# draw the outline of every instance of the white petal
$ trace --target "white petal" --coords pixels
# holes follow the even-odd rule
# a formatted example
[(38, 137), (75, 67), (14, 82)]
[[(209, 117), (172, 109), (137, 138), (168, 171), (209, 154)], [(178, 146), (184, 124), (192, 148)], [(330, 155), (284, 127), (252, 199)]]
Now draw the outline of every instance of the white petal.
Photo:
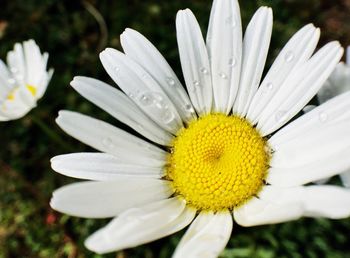
[(305, 26), (296, 33), (287, 43), (275, 60), (253, 98), (247, 114), (247, 116), (254, 124), (258, 122), (260, 115), (266, 106), (274, 96), (279, 88), (279, 86), (283, 84), (292, 70), (297, 68), (301, 64), (306, 62), (310, 58), (316, 47), (320, 34), (320, 30), (316, 28), (311, 24)]
[(113, 220), (105, 227), (99, 230), (89, 237), (85, 242), (86, 247), (91, 250), (98, 253), (106, 253), (132, 247), (152, 241), (174, 233), (187, 226), (193, 219), (195, 215), (195, 211), (185, 207), (185, 201), (175, 198), (164, 200), (140, 207), (131, 209), (126, 211)]
[(164, 151), (153, 145), (145, 141), (122, 130), (102, 121), (75, 112), (67, 111), (60, 111), (57, 119), (56, 120), (57, 124), (66, 132), (75, 138), (88, 145), (100, 151), (108, 153), (126, 161), (126, 162), (141, 165), (160, 166), (165, 164), (166, 154)]
[(268, 104), (259, 118), (258, 127), (263, 135), (268, 135), (282, 126), (301, 110), (311, 99), (314, 96), (325, 81), (341, 58), (343, 50), (340, 46), (338, 42), (331, 42), (322, 48), (307, 62), (299, 66), (291, 72), (286, 80)]
[(293, 139), (284, 142), (277, 145), (272, 145), (274, 152), (270, 165), (273, 167), (284, 168), (289, 168), (306, 164), (323, 159), (346, 148), (350, 147), (350, 139), (348, 136), (348, 130), (350, 126), (350, 122), (344, 121), (336, 124), (326, 125), (314, 130), (305, 131), (304, 134), (299, 135)]
[(75, 77), (71, 84), (75, 90), (76, 90), (83, 96), (122, 122), (128, 125), (145, 137), (157, 143), (164, 145), (169, 145), (173, 137), (173, 136), (163, 129), (161, 128), (139, 109), (137, 105), (132, 101), (123, 93), (107, 84), (95, 79), (86, 77), (82, 77)]
[(50, 160), (52, 169), (59, 173), (70, 177), (82, 179), (102, 181), (111, 181), (128, 177), (144, 177), (161, 178), (164, 173), (164, 167), (155, 167), (144, 165), (137, 165), (128, 163), (123, 160), (111, 155), (104, 153), (74, 153), (70, 154), (56, 156)]
[(22, 80), (26, 80), (26, 71), (27, 69), (24, 56), (24, 51), (21, 43), (16, 43), (13, 50), (8, 52), (7, 57), (7, 63), (12, 74), (15, 78), (20, 75)]
[(317, 161), (304, 165), (296, 166), (292, 166), (288, 168), (270, 168), (270, 170), (267, 178), (267, 182), (271, 184), (288, 187), (301, 185), (328, 178), (342, 173), (347, 170), (350, 166), (350, 162), (348, 159), (348, 155), (344, 154), (349, 152), (350, 148), (346, 148), (327, 157)]
[(239, 225), (247, 227), (268, 224), (274, 224), (297, 219), (301, 217), (303, 213), (303, 207), (300, 201), (300, 197), (302, 194), (302, 187), (290, 188), (280, 188), (272, 186), (265, 186), (260, 193), (258, 198), (254, 197), (245, 204), (239, 207), (234, 209), (234, 219)]
[(114, 49), (108, 48), (100, 53), (100, 59), (106, 71), (118, 85), (136, 104), (162, 128), (174, 134), (176, 134), (181, 127), (182, 129), (182, 121), (176, 109), (165, 93), (160, 85), (143, 68), (129, 57)]
[(243, 52), (240, 84), (236, 100), (233, 107), (233, 113), (237, 113), (244, 117), (246, 114), (250, 103), (259, 85), (265, 64), (270, 42), (271, 37), (273, 20), (272, 15), (272, 8), (260, 7), (256, 12), (247, 27), (244, 38), (243, 45)]
[(350, 91), (334, 98), (315, 108), (287, 125), (280, 130), (276, 133), (269, 139), (269, 143), (273, 149), (278, 149), (281, 144), (284, 144), (289, 141), (303, 136), (307, 132), (314, 132), (329, 125), (335, 125), (341, 122), (347, 121), (350, 117)]
[(223, 211), (215, 214), (208, 212), (201, 212), (191, 225), (181, 240), (176, 249), (173, 258), (181, 258), (185, 257), (192, 258), (216, 258), (225, 247), (231, 235), (233, 222), (231, 213), (227, 211)]
[(39, 48), (35, 42), (34, 40), (29, 40), (25, 42), (24, 41), (23, 46), (27, 72), (26, 75), (26, 80), (27, 84), (37, 87), (40, 83), (42, 77), (44, 73), (46, 73), (45, 67), (43, 67), (42, 56)]
[(182, 10), (177, 13), (176, 22), (177, 39), (182, 69), (188, 91), (192, 102), (198, 114), (205, 114), (211, 112), (212, 102), (212, 92), (211, 71), (207, 51), (199, 25), (193, 13), (188, 9)]
[(214, 0), (211, 11), (208, 31), (206, 40), (209, 57), (211, 63), (214, 103), (214, 111), (219, 112), (228, 113), (230, 112), (237, 94), (240, 77), (242, 53), (242, 30), (240, 12), (238, 1), (234, 0)]
[(304, 135), (289, 141), (284, 144), (280, 144), (274, 153), (270, 164), (271, 168), (268, 174), (267, 181), (271, 184), (276, 184), (286, 186), (293, 186), (300, 185), (329, 177), (342, 173), (350, 167), (350, 161), (347, 154), (350, 150), (350, 140), (348, 136), (348, 131), (350, 127), (350, 123), (343, 122), (335, 125), (326, 126), (317, 130), (305, 132)]
[[(0, 78), (4, 80), (5, 81), (6, 81), (11, 78), (11, 75), (9, 70), (8, 69), (8, 68), (5, 63), (1, 60), (0, 61)], [(5, 85), (1, 85), (0, 87), (2, 87)]]
[(192, 104), (185, 90), (176, 75), (160, 52), (142, 35), (136, 31), (131, 29), (126, 29), (121, 36), (121, 42), (124, 52), (140, 65), (157, 81), (169, 98), (172, 101), (183, 121), (189, 122), (196, 117)]
[(305, 216), (314, 217), (325, 217), (329, 218), (336, 219), (346, 218), (350, 216), (350, 190), (346, 188), (334, 186), (312, 186), (304, 187), (304, 193), (302, 199), (303, 204), (305, 209)]
[(128, 209), (146, 204), (152, 202), (168, 198), (173, 192), (168, 182), (163, 180), (153, 179), (148, 179), (137, 177), (132, 178), (120, 178), (116, 181), (104, 182), (81, 182), (68, 185), (60, 188), (54, 191), (50, 204), (53, 209), (74, 216), (89, 218), (104, 218), (116, 216)]

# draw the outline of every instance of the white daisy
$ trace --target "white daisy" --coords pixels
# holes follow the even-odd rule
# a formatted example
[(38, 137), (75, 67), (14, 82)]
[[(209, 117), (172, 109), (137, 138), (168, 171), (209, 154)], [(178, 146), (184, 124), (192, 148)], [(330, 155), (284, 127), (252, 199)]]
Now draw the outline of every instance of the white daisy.
[(102, 218), (115, 217), (109, 224), (92, 235), (85, 242), (87, 248), (98, 253), (105, 253), (132, 247), (169, 235), (191, 224), (175, 251), (174, 257), (217, 257), (230, 238), (233, 221), (243, 226), (251, 226), (276, 223), (297, 219), (303, 216), (314, 217), (344, 218), (350, 215), (350, 191), (338, 186), (302, 186), (311, 182), (340, 173), (350, 165), (347, 153), (350, 149), (350, 139), (347, 134), (350, 123), (350, 93), (346, 93), (327, 102), (285, 126), (313, 97), (338, 63), (343, 51), (337, 42), (329, 43), (313, 54), (319, 38), (319, 30), (310, 24), (298, 31), (285, 46), (261, 82), (272, 30), (272, 10), (263, 6), (255, 13), (246, 30), (243, 40), (238, 2), (231, 0), (216, 0), (213, 4), (206, 44), (203, 39), (198, 23), (190, 10), (179, 11), (176, 19), (177, 35), (182, 67), (188, 95), (168, 63), (148, 40), (136, 31), (128, 29), (120, 37), (125, 54), (114, 49), (106, 49), (100, 56), (103, 66), (122, 91), (92, 78), (76, 77), (71, 84), (83, 96), (144, 137), (138, 137), (104, 122), (75, 112), (61, 111), (56, 121), (64, 131), (101, 152), (68, 154), (52, 158), (52, 169), (67, 176), (93, 181), (75, 183), (56, 190), (50, 203), (54, 209), (75, 216), (90, 218)]
[(36, 106), (37, 100), (41, 98), (45, 92), (52, 75), (53, 70), (46, 71), (46, 69), (48, 58), (48, 53), (41, 54), (40, 50), (34, 40), (29, 40), (22, 43), (17, 43), (14, 45), (14, 49), (7, 54), (7, 65), (0, 59), (0, 121), (6, 121), (20, 118), (27, 114), (30, 110)]

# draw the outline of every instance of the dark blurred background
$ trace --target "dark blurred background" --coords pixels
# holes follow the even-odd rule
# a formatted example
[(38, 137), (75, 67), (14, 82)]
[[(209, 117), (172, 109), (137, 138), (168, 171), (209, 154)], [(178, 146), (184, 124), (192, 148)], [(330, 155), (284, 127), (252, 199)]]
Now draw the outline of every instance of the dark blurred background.
[[(112, 83), (99, 61), (97, 54), (107, 46), (121, 49), (119, 36), (125, 28), (130, 27), (139, 31), (152, 41), (165, 56), (181, 79), (181, 71), (176, 43), (175, 18), (177, 10), (189, 8), (195, 13), (205, 36), (212, 0), (170, 1), (128, 0), (92, 0), (88, 1), (56, 0), (0, 0), (0, 59), (5, 60), (7, 51), (11, 50), (14, 44), (33, 37), (42, 50), (50, 53), (49, 66), (56, 70), (46, 93), (36, 108), (20, 120), (0, 123), (0, 258), (15, 257), (70, 257), (165, 258), (170, 257), (183, 232), (143, 246), (104, 256), (96, 255), (86, 250), (83, 245), (84, 239), (96, 229), (106, 224), (107, 220), (91, 220), (75, 218), (54, 212), (48, 205), (51, 194), (54, 189), (73, 181), (50, 170), (49, 159), (55, 155), (72, 152), (89, 151), (90, 149), (62, 132), (54, 122), (59, 110), (66, 109), (77, 111), (108, 121), (118, 126), (118, 122), (82, 98), (68, 84), (75, 75), (91, 76)], [(221, 257), (255, 257), (259, 258), (278, 257), (325, 257), (336, 258), (350, 257), (350, 219), (335, 221), (323, 219), (304, 219), (279, 225), (243, 228), (235, 224), (231, 240)], [(276, 0), (266, 1), (240, 0), (244, 28), (257, 7), (264, 5), (272, 7), (274, 12), (274, 28), (268, 60), (268, 66), (291, 35), (304, 25), (311, 22), (322, 29), (320, 45), (332, 40), (339, 40), (344, 47), (350, 44), (350, 0)]]

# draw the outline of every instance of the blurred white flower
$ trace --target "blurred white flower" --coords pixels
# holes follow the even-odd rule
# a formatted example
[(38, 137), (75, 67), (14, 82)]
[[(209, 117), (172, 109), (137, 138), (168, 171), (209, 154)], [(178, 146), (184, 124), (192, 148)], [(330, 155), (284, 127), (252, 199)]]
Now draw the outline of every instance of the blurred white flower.
[(321, 104), (334, 97), (340, 94), (350, 90), (350, 46), (347, 47), (346, 56), (346, 62), (341, 62), (338, 64), (333, 72), (317, 94), (317, 97), (320, 103)]
[(7, 65), (0, 59), (0, 121), (6, 121), (20, 118), (27, 114), (30, 110), (36, 106), (37, 100), (42, 97), (52, 76), (53, 71), (51, 68), (48, 72), (46, 69), (48, 58), (48, 53), (41, 54), (39, 47), (34, 40), (29, 40), (22, 43), (16, 43), (13, 50), (8, 52), (7, 57)]
[(108, 48), (100, 54), (101, 61), (107, 72), (123, 91), (118, 90), (107, 84), (92, 78), (77, 77), (70, 83), (80, 94), (143, 136), (139, 137), (100, 120), (71, 111), (60, 111), (57, 123), (66, 133), (102, 152), (66, 154), (52, 158), (52, 168), (60, 173), (71, 177), (93, 181), (73, 183), (56, 190), (50, 203), (52, 208), (71, 215), (89, 218), (114, 218), (108, 225), (96, 232), (86, 240), (85, 246), (98, 253), (106, 253), (136, 246), (174, 233), (190, 225), (174, 253), (174, 258), (213, 258), (218, 256), (228, 242), (235, 222), (244, 227), (285, 222), (303, 217), (343, 218), (350, 215), (350, 191), (344, 187), (307, 184), (334, 175), (350, 165), (350, 160), (344, 151), (350, 149), (348, 130), (350, 123), (350, 92), (335, 98), (287, 124), (315, 95), (340, 60), (343, 51), (338, 42), (330, 42), (314, 53), (321, 32), (311, 24), (304, 26), (286, 44), (262, 80), (262, 76), (268, 51), (272, 29), (272, 9), (261, 6), (250, 21), (243, 37), (238, 0), (214, 0), (205, 43), (198, 22), (190, 9), (179, 11), (176, 19), (177, 37), (181, 63), (187, 91), (164, 58), (146, 38), (136, 31), (128, 29), (120, 36), (124, 52)]

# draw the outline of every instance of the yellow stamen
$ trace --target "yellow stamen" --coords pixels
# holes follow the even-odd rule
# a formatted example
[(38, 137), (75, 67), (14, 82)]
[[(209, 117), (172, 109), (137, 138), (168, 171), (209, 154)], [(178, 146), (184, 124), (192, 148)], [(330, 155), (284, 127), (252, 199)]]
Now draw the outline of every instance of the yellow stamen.
[[(8, 96), (7, 95), (7, 100), (12, 101), (15, 99), (15, 93), (17, 89), (18, 91), (18, 87), (15, 88), (11, 91), (10, 92)], [(26, 84), (26, 87), (33, 96), (35, 96), (37, 91), (36, 87), (28, 84)]]
[(28, 84), (26, 86), (29, 91), (30, 91), (33, 96), (35, 96), (37, 91), (36, 87)]
[(201, 210), (208, 210), (217, 211), (241, 205), (259, 192), (264, 184), (264, 180), (267, 174), (268, 166), (270, 158), (270, 153), (266, 141), (259, 133), (246, 119), (235, 116), (228, 116), (221, 114), (210, 114), (190, 123), (188, 128), (182, 130), (174, 140), (172, 152), (169, 156), (169, 165), (166, 170), (166, 178), (171, 181), (174, 189), (177, 194), (183, 196), (189, 205)]
[(7, 97), (7, 100), (12, 101), (15, 99), (14, 92), (15, 91), (11, 91)]

